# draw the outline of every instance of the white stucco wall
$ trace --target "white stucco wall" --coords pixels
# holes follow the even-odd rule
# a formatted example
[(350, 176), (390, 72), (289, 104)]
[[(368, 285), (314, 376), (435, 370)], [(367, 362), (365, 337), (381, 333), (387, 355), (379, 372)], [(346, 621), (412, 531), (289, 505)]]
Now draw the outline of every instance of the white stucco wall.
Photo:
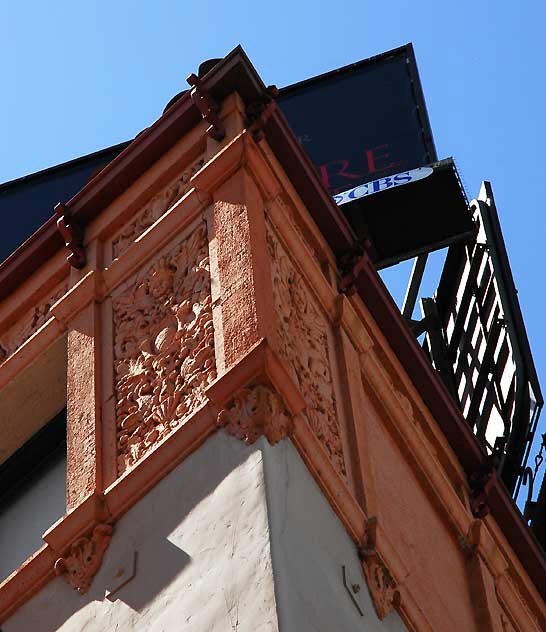
[[(271, 545), (280, 629), (284, 632), (353, 632), (360, 630), (367, 632), (407, 632), (397, 612), (391, 612), (382, 623), (376, 616), (361, 569), (355, 546), (290, 441), (285, 440), (273, 448), (267, 446), (264, 450), (265, 473), (271, 533)], [(363, 606), (364, 617), (360, 615), (343, 584), (342, 568), (345, 564), (354, 582), (362, 586), (357, 598)]]
[(46, 467), (40, 470), (39, 474), (24, 485), (14, 498), (7, 503), (0, 503), (0, 583), (33, 553), (43, 545), (42, 534), (66, 512), (66, 456), (58, 457)]
[[(54, 580), (2, 625), (2, 632), (54, 632), (132, 632), (355, 632), (406, 632), (396, 612), (382, 622), (377, 619), (361, 573), (355, 547), (289, 440), (272, 447), (263, 439), (250, 448), (220, 431), (174, 470), (118, 522), (102, 566), (88, 594), (80, 597), (61, 577)], [(116, 594), (114, 602), (105, 598), (105, 592), (116, 586), (116, 571), (130, 564), (135, 549), (138, 553), (137, 576)], [(359, 614), (342, 584), (342, 565), (362, 587), (360, 594), (365, 616)]]
[[(128, 632), (132, 631), (161, 632), (277, 632), (277, 624), (261, 451), (258, 447), (250, 448), (223, 433), (217, 433), (172, 472), (123, 517), (117, 525), (102, 566), (88, 594), (80, 597), (61, 577), (56, 579), (22, 607), (2, 627), (2, 632), (56, 631), (71, 632)], [(119, 592), (114, 603), (104, 598), (105, 590), (114, 587), (116, 570), (126, 565), (135, 548), (138, 552), (137, 576)]]

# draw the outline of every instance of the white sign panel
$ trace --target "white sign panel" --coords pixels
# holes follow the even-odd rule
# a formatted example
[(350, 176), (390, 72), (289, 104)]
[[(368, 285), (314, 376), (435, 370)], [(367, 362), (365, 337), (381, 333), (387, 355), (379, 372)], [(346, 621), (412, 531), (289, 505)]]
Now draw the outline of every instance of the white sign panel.
[(365, 183), (346, 191), (333, 196), (333, 198), (337, 205), (341, 205), (363, 197), (364, 197), (395, 187), (411, 183), (429, 176), (433, 173), (432, 167), (422, 167), (416, 169), (404, 172)]

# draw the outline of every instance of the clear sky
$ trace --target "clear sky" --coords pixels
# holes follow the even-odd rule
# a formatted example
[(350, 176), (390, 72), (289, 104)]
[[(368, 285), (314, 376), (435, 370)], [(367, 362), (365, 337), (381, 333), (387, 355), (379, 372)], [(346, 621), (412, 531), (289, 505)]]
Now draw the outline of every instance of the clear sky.
[[(546, 198), (546, 178), (540, 157), (546, 145), (545, 117), (546, 107), (545, 67), (546, 3), (537, 0), (440, 2), (403, 0), (314, 2), (298, 0), (262, 3), (223, 0), (194, 2), (121, 0), (82, 2), (24, 0), (0, 3), (0, 75), (3, 85), (1, 107), (0, 183), (131, 138), (156, 119), (172, 96), (186, 87), (185, 79), (205, 59), (222, 56), (241, 43), (266, 84), (286, 85), (413, 41), (439, 158), (454, 156), (470, 198), (476, 196), (483, 178), (492, 182), (512, 268), (542, 386), (546, 391), (546, 350), (544, 342), (546, 303), (545, 282), (546, 222), (543, 209)], [(546, 430), (546, 412), (541, 425)]]

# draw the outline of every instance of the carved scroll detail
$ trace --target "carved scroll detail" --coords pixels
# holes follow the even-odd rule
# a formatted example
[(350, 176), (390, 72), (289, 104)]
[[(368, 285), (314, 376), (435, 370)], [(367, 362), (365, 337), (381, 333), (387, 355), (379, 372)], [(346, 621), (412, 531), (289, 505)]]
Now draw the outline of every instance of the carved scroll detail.
[(279, 395), (263, 384), (241, 389), (234, 397), (227, 408), (220, 411), (217, 418), (217, 425), (224, 428), (230, 434), (242, 440), (248, 444), (252, 444), (263, 434), (271, 444), (275, 444), (289, 434), (292, 428), (292, 420), (287, 412)]
[(514, 628), (511, 624), (506, 614), (502, 612), (500, 618), (503, 632), (514, 632)]
[(210, 286), (208, 247), (205, 227), (197, 229), (171, 253), (160, 257), (150, 266), (137, 274), (124, 292), (113, 299), (115, 382), (117, 397), (116, 414), (118, 457), (118, 470), (120, 474), (139, 460), (155, 444), (168, 434), (205, 401), (204, 388), (216, 378)]
[(194, 174), (204, 165), (204, 158), (201, 158), (183, 172), (182, 176), (154, 197), (139, 214), (128, 223), (112, 243), (112, 257), (117, 258), (143, 233), (156, 221), (166, 213), (191, 187), (189, 181)]
[(293, 378), (298, 385), (307, 405), (305, 414), (314, 433), (327, 450), (334, 466), (342, 476), (346, 476), (346, 471), (331, 372), (328, 353), (327, 324), (325, 317), (321, 314), (303, 279), (272, 232), (268, 230), (267, 238), (269, 253), (271, 257), (273, 288), (277, 320), (277, 329), (280, 355), (286, 360)]
[(51, 306), (65, 294), (68, 290), (68, 286), (65, 284), (58, 286), (48, 297), (26, 312), (0, 339), (0, 363), (7, 359), (47, 321), (50, 315)]
[(84, 246), (84, 230), (80, 223), (72, 217), (69, 211), (63, 203), (58, 203), (54, 208), (55, 214), (57, 218), (57, 227), (61, 235), (65, 242), (66, 247), (70, 253), (67, 258), (67, 260), (71, 266), (77, 269), (83, 268), (86, 264), (86, 254)]
[(400, 594), (397, 588), (397, 584), (378, 552), (376, 546), (376, 536), (377, 522), (375, 518), (371, 518), (368, 522), (368, 527), (367, 540), (365, 545), (359, 552), (370, 595), (376, 612), (380, 620), (383, 620), (393, 607), (399, 607), (401, 600)]
[(89, 589), (93, 579), (100, 567), (105, 552), (111, 539), (112, 527), (106, 524), (98, 524), (90, 534), (75, 541), (70, 548), (70, 553), (67, 557), (58, 559), (54, 566), (56, 575), (62, 575), (69, 584), (80, 594), (85, 594)]
[(396, 588), (396, 583), (376, 551), (372, 550), (366, 550), (362, 553), (363, 569), (367, 582), (370, 595), (379, 619), (383, 620), (393, 607), (398, 607), (400, 600), (400, 595)]

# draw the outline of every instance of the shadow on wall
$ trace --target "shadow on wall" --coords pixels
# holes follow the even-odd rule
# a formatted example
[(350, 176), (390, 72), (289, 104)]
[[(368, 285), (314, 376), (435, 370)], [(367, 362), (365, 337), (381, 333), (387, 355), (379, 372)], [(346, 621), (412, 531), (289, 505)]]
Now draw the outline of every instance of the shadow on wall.
[[(124, 630), (129, 625), (137, 625), (126, 629), (145, 629), (146, 621), (142, 615), (161, 594), (161, 599), (151, 607), (160, 611), (173, 598), (179, 597), (187, 578), (177, 583), (177, 578), (195, 561), (186, 548), (197, 554), (203, 567), (196, 576), (216, 573), (217, 569), (205, 558), (215, 555), (215, 537), (220, 538), (230, 526), (230, 516), (236, 516), (240, 510), (234, 493), (232, 502), (212, 503), (201, 502), (214, 493), (227, 476), (248, 459), (251, 449), (221, 433), (217, 433), (161, 481), (135, 506), (128, 511), (116, 525), (110, 545), (88, 593), (81, 596), (61, 578), (57, 578), (17, 611), (2, 627), (2, 632), (26, 632), (33, 630), (52, 632), (60, 630)], [(135, 550), (138, 554), (136, 576), (114, 594), (111, 601), (104, 596), (119, 586), (120, 570), (132, 565)], [(207, 510), (209, 518), (204, 520)]]

